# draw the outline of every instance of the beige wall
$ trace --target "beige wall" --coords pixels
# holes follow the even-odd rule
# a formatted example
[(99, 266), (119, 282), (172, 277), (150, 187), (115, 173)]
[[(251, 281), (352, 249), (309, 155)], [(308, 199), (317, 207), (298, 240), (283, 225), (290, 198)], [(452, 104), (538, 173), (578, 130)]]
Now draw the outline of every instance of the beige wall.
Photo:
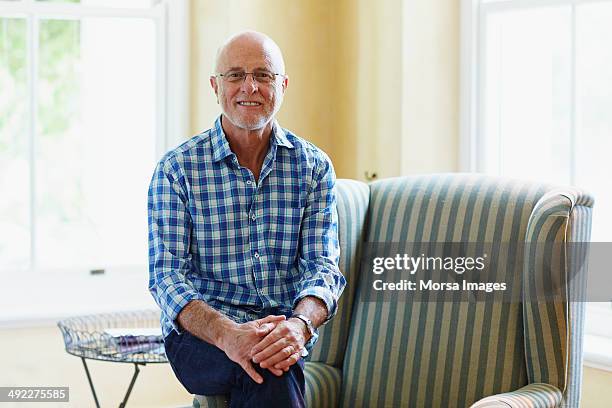
[[(315, 143), (331, 156), (339, 177), (363, 179), (365, 171), (376, 172), (380, 178), (427, 171), (457, 171), (458, 155), (458, 89), (459, 9), (456, 0), (438, 0), (426, 2), (406, 2), (408, 22), (402, 32), (402, 0), (379, 0), (374, 8), (372, 0), (229, 0), (192, 0), (192, 113), (191, 128), (193, 133), (208, 128), (219, 112), (209, 81), (216, 47), (230, 34), (247, 28), (265, 32), (277, 41), (284, 52), (290, 82), (283, 107), (278, 116), (281, 124)], [(408, 58), (402, 59), (402, 44), (406, 44)]]
[(402, 168), (403, 174), (438, 172), (451, 172), (459, 170), (459, 79), (460, 19), (459, 0), (430, 0), (426, 1), (404, 1), (403, 37), (404, 41), (403, 66), (404, 89), (403, 98), (403, 129)]
[(612, 372), (586, 367), (584, 369), (582, 397), (581, 406), (584, 408), (608, 408), (612, 406), (612, 397), (609, 392), (612, 388)]
[(337, 141), (332, 155), (339, 177), (363, 179), (366, 172), (376, 173), (379, 178), (400, 175), (402, 90), (401, 65), (402, 36), (401, 31), (401, 0), (386, 0), (377, 2), (375, 8), (369, 0), (336, 2), (336, 14), (340, 22), (336, 29), (336, 48), (342, 52), (336, 53), (335, 65), (339, 75), (335, 92), (334, 137)]
[[(0, 386), (68, 386), (70, 390), (70, 403), (45, 403), (43, 407), (90, 407), (95, 406), (84, 369), (80, 358), (70, 355), (65, 352), (61, 333), (57, 327), (40, 327), (23, 329), (0, 329)], [(128, 406), (135, 408), (140, 407), (145, 408), (190, 406), (192, 398), (177, 381), (168, 364), (150, 364), (142, 368), (129, 399)], [(134, 370), (132, 365), (88, 360), (88, 365), (99, 400), (102, 407), (118, 406), (125, 394)], [(13, 406), (17, 408), (31, 405), (18, 403)], [(12, 405), (1, 403), (2, 408)]]
[(290, 78), (284, 104), (278, 116), (281, 125), (310, 140), (329, 153), (332, 149), (331, 125), (332, 121), (332, 85), (334, 78), (333, 52), (331, 31), (332, 17), (327, 0), (288, 1), (280, 0), (232, 0), (228, 1), (192, 0), (192, 56), (193, 60), (192, 83), (192, 116), (191, 127), (193, 132), (198, 132), (209, 127), (220, 111), (209, 83), (209, 79), (217, 47), (230, 35), (241, 30), (252, 29), (264, 32), (274, 38), (284, 52), (287, 72)]

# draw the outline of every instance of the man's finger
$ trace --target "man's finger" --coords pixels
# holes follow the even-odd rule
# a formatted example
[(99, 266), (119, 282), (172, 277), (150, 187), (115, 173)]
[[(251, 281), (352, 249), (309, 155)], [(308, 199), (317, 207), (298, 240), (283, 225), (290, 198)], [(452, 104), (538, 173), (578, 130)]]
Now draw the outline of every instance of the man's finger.
[(296, 351), (296, 347), (290, 344), (285, 346), (280, 349), (275, 353), (269, 357), (264, 359), (260, 360), (260, 366), (264, 368), (272, 367), (277, 364), (291, 357)]
[(265, 349), (270, 345), (282, 338), (281, 334), (277, 330), (273, 330), (265, 337), (251, 349), (251, 354), (250, 352), (251, 357)]
[(298, 351), (294, 353), (288, 358), (274, 365), (275, 370), (276, 369), (281, 369), (285, 372), (289, 370), (290, 366), (291, 366), (298, 362), (301, 357), (301, 350), (298, 350)]
[(257, 353), (252, 355), (252, 359), (255, 363), (259, 363), (275, 355), (284, 348), (288, 346), (288, 341), (284, 338), (280, 338), (280, 339), (267, 347), (261, 351)]
[(271, 332), (275, 327), (276, 326), (272, 323), (265, 323), (257, 329), (257, 334), (261, 336), (265, 335)]
[(272, 367), (268, 368), (274, 375), (279, 376), (279, 377), (283, 375), (284, 371), (281, 369), (276, 369)]
[(279, 321), (286, 320), (286, 316), (284, 315), (269, 315), (265, 317), (260, 319), (254, 320), (259, 324), (270, 323)]
[(241, 366), (244, 370), (256, 383), (261, 384), (263, 383), (263, 379), (259, 373), (257, 372), (253, 366), (250, 361), (242, 361), (240, 364)]

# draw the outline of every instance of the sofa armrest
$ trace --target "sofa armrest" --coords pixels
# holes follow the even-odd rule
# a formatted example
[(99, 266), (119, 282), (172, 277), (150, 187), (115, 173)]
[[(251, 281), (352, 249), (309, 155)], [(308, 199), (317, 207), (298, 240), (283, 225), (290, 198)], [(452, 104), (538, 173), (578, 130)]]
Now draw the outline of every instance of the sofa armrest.
[(532, 383), (515, 391), (489, 396), (482, 399), (474, 403), (470, 408), (554, 408), (560, 406), (562, 398), (562, 392), (555, 386), (543, 383)]
[(307, 407), (316, 408), (338, 407), (340, 403), (341, 379), (341, 370), (326, 364), (317, 362), (306, 362), (305, 369), (306, 390), (305, 397)]

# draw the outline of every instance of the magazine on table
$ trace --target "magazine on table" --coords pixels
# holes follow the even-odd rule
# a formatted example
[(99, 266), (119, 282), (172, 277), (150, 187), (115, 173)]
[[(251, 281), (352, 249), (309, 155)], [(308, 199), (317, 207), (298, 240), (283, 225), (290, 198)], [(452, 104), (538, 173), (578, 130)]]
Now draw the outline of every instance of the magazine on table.
[(103, 331), (105, 333), (111, 336), (112, 341), (120, 352), (126, 353), (133, 352), (142, 352), (144, 351), (153, 353), (163, 348), (163, 338), (161, 328), (110, 328)]

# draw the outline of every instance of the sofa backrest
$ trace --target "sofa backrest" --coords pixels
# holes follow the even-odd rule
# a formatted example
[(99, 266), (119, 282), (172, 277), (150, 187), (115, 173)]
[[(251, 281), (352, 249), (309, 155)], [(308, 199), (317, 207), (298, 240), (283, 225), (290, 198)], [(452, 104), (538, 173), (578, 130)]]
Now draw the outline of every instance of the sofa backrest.
[(353, 180), (339, 179), (336, 184), (339, 240), (340, 246), (340, 258), (339, 267), (348, 282), (338, 304), (337, 314), (329, 323), (319, 328), (320, 336), (317, 344), (312, 351), (309, 360), (328, 364), (340, 368), (342, 364), (344, 356), (352, 307), (359, 268), (361, 244), (364, 238), (364, 230), (369, 200), (369, 188), (367, 184)]
[[(550, 355), (558, 351), (548, 349), (552, 338), (569, 339), (567, 322), (580, 311), (546, 315), (552, 309), (526, 306), (519, 302), (466, 302), (454, 298), (450, 301), (419, 301), (408, 298), (405, 302), (373, 301), (367, 287), (369, 269), (365, 266), (361, 271), (356, 291), (343, 370), (342, 393), (342, 406), (466, 407), (484, 396), (515, 390), (535, 380), (550, 383), (566, 391), (566, 368), (551, 362)], [(521, 251), (529, 226), (534, 225), (530, 235), (551, 240), (564, 240), (571, 236), (584, 240), (577, 232), (590, 222), (590, 200), (576, 193), (573, 200), (562, 200), (571, 193), (553, 192), (550, 186), (475, 175), (455, 175), (421, 176), (382, 180), (371, 184), (368, 230), (365, 244), (399, 242), (458, 242), (521, 243), (510, 247), (508, 262), (498, 265), (507, 274), (531, 273), (530, 261)], [(550, 212), (534, 213), (534, 209), (547, 192), (565, 215), (564, 222), (534, 223), (534, 217), (548, 217)], [(580, 353), (575, 343), (564, 350), (575, 359), (562, 357), (573, 368)], [(581, 211), (575, 211), (576, 203), (582, 203)], [(564, 228), (568, 234), (557, 233)], [(548, 228), (544, 233), (537, 229)]]

